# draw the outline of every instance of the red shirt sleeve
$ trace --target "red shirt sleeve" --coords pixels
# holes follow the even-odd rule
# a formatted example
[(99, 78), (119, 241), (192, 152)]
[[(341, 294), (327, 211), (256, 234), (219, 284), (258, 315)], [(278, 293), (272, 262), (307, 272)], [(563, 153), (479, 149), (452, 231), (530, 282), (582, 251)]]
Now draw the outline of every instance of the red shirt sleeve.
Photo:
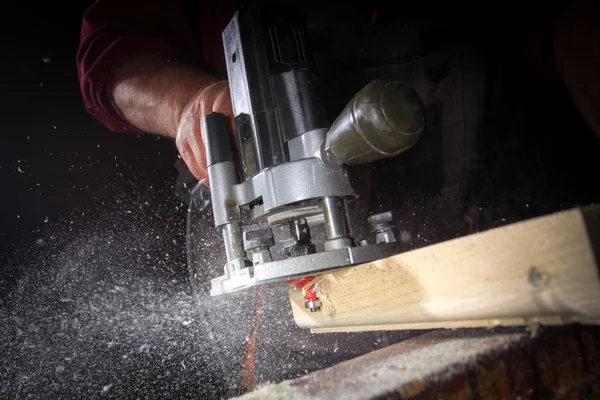
[(195, 36), (189, 20), (189, 16), (181, 2), (174, 0), (98, 0), (84, 12), (79, 48), (76, 57), (80, 86), (86, 110), (111, 130), (132, 133), (143, 133), (125, 119), (114, 102), (112, 95), (113, 80), (118, 67), (133, 53), (145, 52), (160, 53), (172, 59), (189, 58), (190, 55), (199, 54)]

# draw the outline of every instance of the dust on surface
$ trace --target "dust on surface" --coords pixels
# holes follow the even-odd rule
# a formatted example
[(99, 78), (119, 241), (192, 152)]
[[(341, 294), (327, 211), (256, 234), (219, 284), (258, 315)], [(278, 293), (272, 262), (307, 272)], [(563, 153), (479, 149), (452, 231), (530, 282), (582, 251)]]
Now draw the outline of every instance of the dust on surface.
[[(379, 362), (368, 362), (369, 355), (363, 357), (367, 365), (360, 362), (350, 362), (291, 381), (286, 381), (276, 385), (267, 385), (239, 398), (245, 400), (269, 398), (274, 399), (311, 400), (355, 399), (355, 400), (376, 398), (400, 390), (403, 386), (426, 377), (431, 380), (450, 373), (473, 360), (479, 355), (510, 346), (522, 338), (523, 334), (513, 333), (478, 337), (456, 337), (427, 345), (417, 346), (417, 348), (391, 355)], [(315, 393), (315, 386), (320, 389)]]

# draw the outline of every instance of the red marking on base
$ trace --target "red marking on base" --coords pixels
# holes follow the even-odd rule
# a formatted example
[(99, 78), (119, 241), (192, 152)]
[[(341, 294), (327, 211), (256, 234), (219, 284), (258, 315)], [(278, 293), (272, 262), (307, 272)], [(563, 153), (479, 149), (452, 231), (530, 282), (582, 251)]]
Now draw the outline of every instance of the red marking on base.
[[(307, 276), (305, 277), (297, 278), (286, 281), (295, 286), (300, 290), (301, 290), (311, 281), (316, 277), (314, 276)], [(315, 290), (315, 285), (313, 285), (307, 289), (304, 295), (305, 301), (313, 301), (317, 300), (317, 296)]]

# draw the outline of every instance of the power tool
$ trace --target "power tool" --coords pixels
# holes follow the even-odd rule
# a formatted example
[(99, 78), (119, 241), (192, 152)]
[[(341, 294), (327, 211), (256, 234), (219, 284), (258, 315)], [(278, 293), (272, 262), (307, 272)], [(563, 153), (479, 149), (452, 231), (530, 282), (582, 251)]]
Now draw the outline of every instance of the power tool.
[[(424, 107), (418, 95), (407, 83), (380, 79), (370, 82), (354, 96), (332, 125), (328, 120), (326, 109), (319, 96), (318, 78), (311, 57), (306, 26), (301, 14), (262, 8), (251, 7), (238, 10), (222, 34), (235, 123), (235, 146), (230, 137), (227, 118), (222, 114), (212, 113), (203, 118), (203, 132), (210, 185), (210, 198), (215, 228), (222, 230), (226, 260), (223, 275), (212, 279), (210, 293), (215, 296), (274, 281), (284, 281), (392, 256), (403, 250), (396, 238), (394, 219), (390, 211), (370, 216), (367, 221), (373, 236), (356, 244), (348, 228), (353, 217), (349, 204), (358, 197), (350, 182), (347, 166), (368, 163), (402, 153), (416, 143), (425, 125)], [(313, 311), (319, 311), (318, 295), (313, 292), (307, 294), (306, 306)], [(194, 191), (207, 204), (208, 188)]]

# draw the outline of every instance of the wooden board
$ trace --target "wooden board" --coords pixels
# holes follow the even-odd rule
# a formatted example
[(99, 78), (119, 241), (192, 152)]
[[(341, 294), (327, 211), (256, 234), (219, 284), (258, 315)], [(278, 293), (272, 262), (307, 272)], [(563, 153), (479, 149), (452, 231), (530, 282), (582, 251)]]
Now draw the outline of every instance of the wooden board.
[(597, 383), (600, 378), (600, 327), (588, 327), (572, 325), (567, 327), (543, 328), (535, 338), (515, 329), (494, 333), (478, 330), (437, 331), (424, 334), (311, 374), (277, 384), (263, 386), (240, 398), (244, 400), (261, 399), (324, 399), (328, 400), (343, 399), (367, 400), (376, 399), (522, 399), (597, 399), (600, 395), (600, 388)]
[(514, 327), (517, 326), (526, 326), (534, 333), (541, 325), (546, 326), (560, 326), (572, 323), (580, 323), (588, 325), (600, 325), (600, 319), (590, 318), (592, 319), (573, 316), (569, 317), (548, 317), (518, 318), (479, 320), (445, 321), (421, 323), (414, 323), (375, 325), (341, 327), (315, 328), (311, 329), (311, 333), (354, 332), (392, 330), (419, 330), (442, 329), (477, 328)]
[(291, 291), (290, 296), (295, 320), (300, 327), (309, 328), (316, 332), (394, 329), (425, 329), (439, 327), (518, 325), (540, 322), (553, 325), (576, 321), (600, 323), (600, 283), (594, 250), (598, 244), (600, 208), (594, 207), (583, 210), (575, 209), (495, 229), (408, 252), (383, 260), (325, 274), (319, 277), (318, 294), (323, 304), (322, 311), (311, 313), (304, 308), (304, 301), (299, 291)]

